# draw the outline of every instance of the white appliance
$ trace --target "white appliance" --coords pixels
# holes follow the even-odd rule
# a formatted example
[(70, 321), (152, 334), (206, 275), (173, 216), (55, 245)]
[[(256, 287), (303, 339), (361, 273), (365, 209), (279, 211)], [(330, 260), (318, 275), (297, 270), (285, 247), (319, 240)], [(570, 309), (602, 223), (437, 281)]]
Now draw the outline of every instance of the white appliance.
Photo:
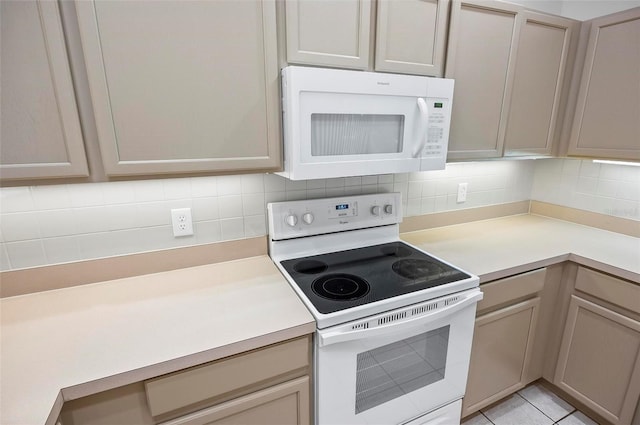
[(269, 252), (272, 259), (316, 319), (317, 329), (314, 340), (315, 421), (316, 425), (399, 424), (457, 425), (460, 421), (461, 402), (466, 386), (477, 302), (482, 298), (478, 278), (399, 240), (399, 223), (402, 218), (400, 193), (386, 193), (268, 204)]
[(319, 68), (289, 66), (282, 70), (284, 149), (284, 171), (277, 174), (295, 180), (421, 171), (444, 169), (446, 160), (453, 97), (454, 81), (450, 79)]

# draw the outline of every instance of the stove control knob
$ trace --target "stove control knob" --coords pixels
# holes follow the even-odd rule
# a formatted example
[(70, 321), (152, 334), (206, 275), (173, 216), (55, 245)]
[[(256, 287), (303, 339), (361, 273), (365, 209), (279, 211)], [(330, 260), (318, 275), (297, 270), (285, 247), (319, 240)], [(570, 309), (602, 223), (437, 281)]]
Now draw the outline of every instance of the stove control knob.
[(297, 225), (298, 219), (296, 215), (290, 214), (292, 215), (288, 215), (285, 219), (285, 222), (291, 227), (293, 227)]
[(375, 216), (379, 216), (381, 213), (381, 207), (376, 205), (371, 208), (371, 213)]
[(393, 206), (392, 204), (388, 204), (384, 206), (384, 212), (387, 214), (392, 214), (393, 212)]
[(312, 224), (314, 220), (314, 217), (312, 213), (305, 213), (302, 217), (303, 222), (308, 225)]

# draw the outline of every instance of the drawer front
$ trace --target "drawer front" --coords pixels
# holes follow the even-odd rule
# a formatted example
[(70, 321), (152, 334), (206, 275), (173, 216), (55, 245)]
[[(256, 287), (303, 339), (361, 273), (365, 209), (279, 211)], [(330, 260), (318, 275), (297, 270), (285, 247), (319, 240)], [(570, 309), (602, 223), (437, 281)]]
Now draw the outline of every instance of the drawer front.
[(308, 425), (310, 421), (309, 390), (309, 377), (303, 377), (274, 386), (227, 402), (220, 405), (214, 406), (164, 423), (161, 425), (198, 425), (265, 424), (291, 424)]
[(538, 293), (543, 289), (547, 270), (546, 268), (542, 268), (514, 276), (498, 280), (485, 284), (480, 287), (485, 297), (478, 304), (477, 310), (478, 312), (507, 302)]
[(580, 291), (584, 292), (598, 298), (619, 306), (636, 313), (640, 313), (640, 285), (597, 272), (587, 268), (579, 267), (577, 274), (575, 288)]
[(309, 337), (304, 337), (268, 347), (263, 349), (232, 357), (146, 381), (145, 385), (149, 407), (152, 415), (156, 416), (219, 396), (298, 369), (304, 368), (309, 365), (310, 347)]

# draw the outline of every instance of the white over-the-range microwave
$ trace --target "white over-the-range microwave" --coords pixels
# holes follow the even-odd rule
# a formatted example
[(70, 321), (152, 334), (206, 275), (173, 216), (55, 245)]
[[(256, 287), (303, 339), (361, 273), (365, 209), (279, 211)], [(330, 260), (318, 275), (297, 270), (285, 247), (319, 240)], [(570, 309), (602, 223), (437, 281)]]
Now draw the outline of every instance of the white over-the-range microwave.
[(284, 149), (284, 171), (277, 173), (292, 180), (299, 180), (395, 173), (444, 169), (447, 152), (454, 85), (451, 79), (307, 67), (289, 66), (282, 70)]

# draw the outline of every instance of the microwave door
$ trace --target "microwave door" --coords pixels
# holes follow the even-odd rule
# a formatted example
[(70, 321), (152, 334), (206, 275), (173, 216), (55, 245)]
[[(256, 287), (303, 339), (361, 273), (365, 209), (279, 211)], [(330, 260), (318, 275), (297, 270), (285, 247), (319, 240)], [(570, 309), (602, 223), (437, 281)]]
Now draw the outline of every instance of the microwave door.
[(301, 105), (302, 114), (300, 121), (298, 178), (320, 178), (418, 171), (420, 163), (415, 153), (423, 148), (416, 148), (416, 132), (425, 133), (423, 120), (415, 97), (403, 96), (365, 95), (333, 93), (303, 93)]
[(360, 114), (338, 113), (312, 113), (310, 119), (310, 140), (311, 156), (320, 158), (335, 157), (341, 158), (353, 155), (403, 154), (405, 118), (403, 114)]

